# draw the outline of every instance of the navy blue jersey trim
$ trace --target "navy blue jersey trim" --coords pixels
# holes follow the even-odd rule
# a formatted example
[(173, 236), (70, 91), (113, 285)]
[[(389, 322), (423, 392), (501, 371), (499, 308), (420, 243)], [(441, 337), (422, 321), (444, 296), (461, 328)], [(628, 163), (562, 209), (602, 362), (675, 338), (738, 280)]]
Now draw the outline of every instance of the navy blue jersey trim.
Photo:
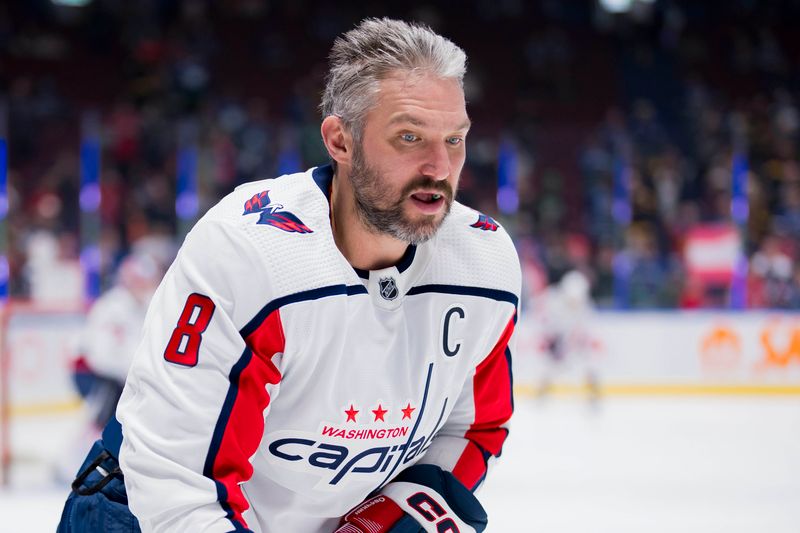
[(512, 412), (513, 413), (515, 408), (514, 401), (514, 396), (513, 392), (514, 388), (513, 380), (512, 363), (512, 354), (510, 349), (506, 345), (505, 351), (505, 355), (509, 374), (510, 390), (510, 398), (511, 402)]
[(445, 397), (440, 414), (438, 419), (433, 429), (427, 437), (420, 448), (420, 453), (425, 452), (432, 440), (437, 434), (441, 427), (449, 398)]
[(350, 296), (360, 294), (368, 294), (367, 288), (362, 285), (345, 285), (334, 285), (303, 291), (278, 298), (270, 302), (261, 309), (240, 331), (240, 334), (244, 339), (254, 332), (269, 315), (273, 311), (289, 304), (339, 295), (345, 295)]
[(330, 203), (330, 188), (333, 178), (333, 170), (331, 164), (327, 164), (315, 168), (312, 172), (312, 178), (328, 201)]
[(214, 482), (217, 492), (217, 497), (221, 507), (226, 512), (226, 517), (232, 524), (235, 531), (251, 531), (232, 517), (234, 513), (229, 504), (227, 490), (223, 484), (214, 478), (213, 469), (222, 441), (224, 433), (229, 421), (239, 388), (239, 381), (242, 373), (252, 359), (252, 352), (249, 348), (245, 348), (238, 362), (233, 366), (229, 375), (230, 385), (217, 422), (214, 430), (202, 474)]
[(518, 297), (514, 294), (510, 292), (501, 290), (470, 286), (463, 286), (439, 284), (432, 284), (413, 287), (407, 293), (407, 295), (413, 295), (427, 293), (436, 293), (453, 294), (474, 296), (487, 298), (492, 300), (509, 302), (516, 308), (518, 304)]
[[(410, 267), (413, 262), (417, 249), (415, 245), (409, 245), (398, 263), (396, 267), (399, 273), (402, 273)], [(368, 280), (370, 276), (370, 271), (354, 267), (353, 268), (354, 270), (359, 277), (363, 279)]]
[(351, 285), (347, 287), (347, 296), (362, 294), (368, 294), (367, 288), (362, 285)]
[(416, 252), (417, 247), (414, 245), (409, 245), (403, 255), (396, 267), (399, 273), (402, 273), (410, 267), (413, 262)]

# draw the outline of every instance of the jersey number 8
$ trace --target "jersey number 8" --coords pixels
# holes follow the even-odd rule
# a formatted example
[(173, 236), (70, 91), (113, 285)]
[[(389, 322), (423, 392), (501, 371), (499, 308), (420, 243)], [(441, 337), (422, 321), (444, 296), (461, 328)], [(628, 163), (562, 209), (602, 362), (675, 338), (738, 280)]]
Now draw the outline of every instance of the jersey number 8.
[(181, 365), (191, 367), (197, 365), (199, 350), (203, 332), (207, 329), (215, 309), (215, 304), (209, 297), (196, 293), (192, 293), (188, 297), (180, 316), (177, 325), (173, 331), (163, 356), (167, 361)]

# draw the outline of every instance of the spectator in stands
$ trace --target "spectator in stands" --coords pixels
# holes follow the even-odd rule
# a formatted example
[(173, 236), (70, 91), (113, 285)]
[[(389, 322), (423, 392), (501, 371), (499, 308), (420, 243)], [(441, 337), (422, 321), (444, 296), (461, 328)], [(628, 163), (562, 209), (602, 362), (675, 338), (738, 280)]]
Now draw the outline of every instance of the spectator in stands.
[[(500, 221), (536, 241), (553, 280), (570, 267), (559, 241), (565, 231), (584, 233), (590, 240), (598, 303), (612, 306), (610, 258), (625, 252), (626, 221), (612, 217), (621, 167), (630, 173), (631, 223), (647, 223), (653, 244), (652, 257), (634, 269), (633, 289), (647, 271), (648, 283), (663, 286), (681, 280), (680, 245), (695, 220), (730, 220), (732, 155), (746, 156), (750, 217), (743, 239), (750, 259), (772, 233), (800, 243), (800, 103), (794, 21), (800, 8), (791, 2), (771, 7), (755, 1), (702, 9), (685, 0), (656, 3), (632, 17), (604, 14), (596, 3), (518, 2), (502, 3), (468, 0), (465, 7), (483, 15), (474, 19), (446, 17), (443, 3), (434, 2), (423, 10), (411, 6), (399, 16), (428, 18), (443, 29), (507, 43), (510, 53), (475, 59), (474, 76), (465, 81), (475, 122), (489, 127), (471, 132), (471, 155), (464, 168), (462, 197), (495, 216), (496, 149), (503, 135), (515, 137), (534, 170), (519, 172), (520, 214)], [(135, 239), (156, 229), (177, 233), (173, 196), (178, 123), (194, 120), (197, 126), (200, 207), (229, 192), (237, 183), (285, 168), (316, 165), (321, 152), (311, 104), (321, 83), (314, 47), (325, 43), (357, 14), (314, 0), (303, 3), (302, 11), (290, 3), (249, 0), (245, 2), (145, 2), (132, 11), (126, 2), (95, 2), (86, 8), (56, 9), (53, 3), (17, 2), (4, 6), (0, 24), (0, 134), (8, 134), (11, 190), (10, 292), (19, 297), (31, 294), (27, 281), (21, 278), (25, 237), (37, 214), (38, 197), (47, 194), (46, 208), (61, 202), (60, 214), (49, 221), (52, 232), (77, 234), (79, 165), (74, 154), (69, 164), (57, 163), (64, 151), (76, 154), (82, 113), (95, 108), (104, 118), (103, 209), (108, 258), (125, 254)], [(757, 283), (751, 292), (753, 305), (773, 305), (772, 283)], [(661, 292), (632, 304), (665, 307), (677, 305), (675, 294)], [(559, 141), (569, 129), (568, 139), (590, 139), (583, 154)], [(800, 247), (789, 245), (783, 250), (792, 262), (800, 262)], [(703, 300), (704, 307), (727, 301), (724, 296)], [(794, 290), (798, 283), (791, 275), (786, 283)]]
[(769, 235), (762, 243), (760, 248), (753, 256), (750, 263), (750, 276), (749, 289), (751, 306), (758, 307), (786, 308), (790, 306), (797, 288), (792, 286), (796, 279), (792, 258), (786, 253), (781, 239), (775, 235)]

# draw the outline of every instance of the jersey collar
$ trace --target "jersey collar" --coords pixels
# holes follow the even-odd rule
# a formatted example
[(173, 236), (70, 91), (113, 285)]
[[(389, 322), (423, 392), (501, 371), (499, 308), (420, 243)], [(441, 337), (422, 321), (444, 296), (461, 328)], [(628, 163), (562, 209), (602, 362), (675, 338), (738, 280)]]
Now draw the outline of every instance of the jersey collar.
[[(354, 271), (364, 282), (375, 304), (383, 308), (392, 309), (398, 307), (406, 294), (426, 269), (431, 257), (435, 245), (436, 235), (432, 239), (421, 245), (409, 245), (400, 260), (397, 264), (383, 269), (369, 271), (352, 267)], [(326, 164), (313, 169), (312, 178), (323, 194), (330, 206), (331, 189), (334, 173), (332, 165)]]

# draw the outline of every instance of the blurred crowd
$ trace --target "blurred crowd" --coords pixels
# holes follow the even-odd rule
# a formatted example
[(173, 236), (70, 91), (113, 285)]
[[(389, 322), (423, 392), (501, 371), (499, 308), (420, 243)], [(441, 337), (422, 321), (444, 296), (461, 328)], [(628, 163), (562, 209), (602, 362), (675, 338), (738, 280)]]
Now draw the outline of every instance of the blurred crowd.
[[(747, 307), (800, 308), (800, 41), (791, 21), (800, 19), (800, 2), (735, 0), (718, 7), (692, 1), (634, 1), (628, 14), (607, 13), (594, 1), (469, 0), (456, 6), (435, 0), (419, 7), (380, 3), (337, 5), (314, 0), (296, 2), (179, 0), (93, 1), (82, 7), (58, 5), (50, 0), (35, 0), (0, 6), (0, 131), (9, 142), (9, 259), (12, 297), (34, 294), (36, 254), (46, 240), (50, 256), (75, 263), (81, 252), (80, 172), (80, 139), (96, 137), (102, 143), (99, 236), (101, 270), (108, 280), (124, 256), (143, 243), (166, 248), (182, 239), (185, 226), (175, 215), (176, 175), (180, 154), (187, 150), (195, 156), (199, 214), (239, 183), (323, 164), (327, 157), (319, 139), (317, 105), (332, 39), (364, 16), (394, 16), (426, 22), (464, 47), (471, 61), (465, 87), (472, 123), (460, 200), (503, 221), (518, 242), (530, 292), (534, 293), (576, 268), (590, 280), (593, 299), (603, 307), (644, 308), (729, 307), (738, 275)], [(687, 235), (702, 225), (730, 227), (739, 238), (744, 265), (714, 279), (695, 273), (686, 260)], [(518, 200), (497, 207), (498, 158), (513, 161)], [(745, 215), (736, 215), (735, 172), (744, 175)]]

